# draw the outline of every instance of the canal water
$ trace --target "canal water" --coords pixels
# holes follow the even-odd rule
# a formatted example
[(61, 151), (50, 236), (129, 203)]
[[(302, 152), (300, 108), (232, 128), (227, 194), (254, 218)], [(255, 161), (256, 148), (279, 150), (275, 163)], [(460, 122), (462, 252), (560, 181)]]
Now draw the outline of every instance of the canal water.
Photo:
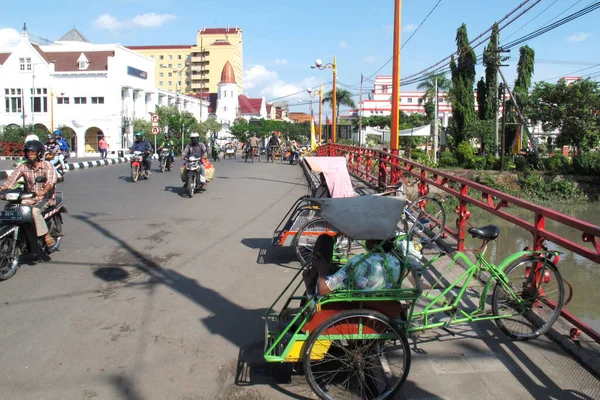
[[(570, 283), (574, 292), (571, 302), (566, 306), (567, 310), (579, 318), (600, 333), (600, 265), (547, 241), (548, 249), (554, 249), (564, 252), (557, 266), (564, 279)], [(483, 211), (474, 206), (468, 206), (471, 213), (470, 223), (474, 226), (483, 226), (489, 224), (494, 224), (499, 226), (501, 230), (499, 238), (490, 244), (486, 257), (496, 265), (509, 255), (522, 250), (527, 246), (531, 246), (533, 241), (532, 235), (523, 229), (505, 220)], [(552, 206), (552, 209), (596, 225), (600, 225), (600, 204), (596, 203)], [(581, 238), (581, 233), (571, 228), (546, 219), (546, 228), (550, 231), (560, 235), (578, 244), (592, 248), (591, 244), (584, 244)], [(532, 212), (514, 207), (502, 209), (525, 220), (532, 222), (534, 217)], [(478, 248), (481, 242), (467, 235), (466, 248)], [(455, 214), (450, 215), (447, 209), (447, 226), (454, 226)]]

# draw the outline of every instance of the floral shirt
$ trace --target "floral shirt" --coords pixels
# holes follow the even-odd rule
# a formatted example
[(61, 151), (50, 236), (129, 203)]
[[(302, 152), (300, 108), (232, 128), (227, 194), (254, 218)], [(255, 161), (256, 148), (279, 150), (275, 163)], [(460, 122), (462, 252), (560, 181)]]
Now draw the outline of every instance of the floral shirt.
[(400, 261), (394, 255), (387, 253), (385, 255), (388, 266), (388, 271), (386, 271), (383, 256), (379, 253), (373, 253), (364, 260), (364, 255), (358, 255), (354, 257), (342, 268), (334, 274), (327, 277), (326, 282), (327, 287), (332, 291), (348, 288), (350, 270), (353, 266), (354, 276), (354, 287), (350, 289), (367, 291), (381, 289), (390, 289), (397, 281), (398, 283), (401, 267)]

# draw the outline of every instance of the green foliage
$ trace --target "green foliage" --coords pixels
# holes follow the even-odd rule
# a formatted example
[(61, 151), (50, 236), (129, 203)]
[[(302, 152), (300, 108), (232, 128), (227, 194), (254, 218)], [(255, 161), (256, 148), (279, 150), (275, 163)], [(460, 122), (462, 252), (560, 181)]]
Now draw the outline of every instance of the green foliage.
[(493, 120), (498, 106), (498, 94), (496, 90), (497, 80), (497, 72), (500, 61), (500, 54), (497, 52), (499, 39), (499, 28), (497, 22), (492, 26), (492, 31), (489, 43), (484, 52), (483, 61), (486, 68), (485, 73), (486, 90), (485, 97), (485, 108), (483, 111), (483, 118), (481, 118), (481, 111), (480, 114), (480, 119)]
[(477, 92), (478, 116), (479, 120), (486, 120), (486, 106), (487, 108), (486, 95), (487, 87), (483, 77), (477, 82)]
[(460, 166), (466, 166), (474, 156), (473, 150), (469, 143), (465, 142), (461, 142), (458, 146), (455, 152), (455, 156)]
[(5, 126), (0, 130), (2, 133), (0, 141), (10, 143), (18, 143), (23, 144), (26, 136), (30, 134), (36, 134), (42, 142), (46, 142), (46, 137), (49, 131), (45, 129), (36, 128), (32, 125), (25, 126), (25, 131), (21, 126), (11, 125), (9, 126)]
[(529, 100), (529, 94), (528, 92), (531, 84), (531, 80), (534, 72), (535, 56), (535, 51), (526, 45), (520, 48), (520, 55), (517, 67), (517, 78), (515, 82), (515, 91), (517, 99), (521, 108), (525, 110), (528, 106)]
[(367, 134), (366, 136), (366, 140), (367, 146), (372, 147), (373, 147), (380, 144), (381, 142), (381, 136), (373, 134)]
[(425, 161), (428, 161), (429, 159), (428, 155), (424, 151), (419, 148), (414, 148), (412, 149), (411, 150), (410, 157), (411, 159), (421, 163)]
[(222, 125), (214, 118), (209, 118), (201, 124), (200, 123), (199, 129), (200, 127), (200, 131), (199, 133), (208, 137), (213, 136), (210, 134), (214, 134), (217, 133), (222, 129)]
[(134, 133), (142, 131), (147, 136), (145, 137), (149, 137), (152, 133), (151, 134), (152, 123), (150, 120), (142, 119), (135, 119), (132, 121), (133, 127), (133, 131)]
[(530, 166), (528, 162), (525, 157), (520, 156), (516, 156), (518, 157), (515, 157), (514, 162), (516, 167), (515, 170), (521, 172), (530, 170)]
[(587, 79), (567, 84), (563, 79), (556, 84), (551, 84), (544, 82), (536, 83), (530, 100), (529, 115), (533, 122), (541, 121), (545, 130), (560, 129), (557, 145), (573, 145), (577, 150), (577, 154), (581, 155), (584, 149), (596, 146), (600, 138), (600, 83)]
[(494, 142), (495, 138), (494, 133), (494, 120), (476, 120), (467, 125), (466, 131), (469, 132), (469, 136), (478, 139), (480, 143), (480, 154), (489, 154), (494, 152)]
[(522, 190), (529, 195), (537, 197), (546, 200), (558, 197), (561, 199), (571, 199), (574, 197), (582, 195), (575, 183), (568, 180), (561, 179), (559, 180), (546, 180), (540, 175), (533, 173), (524, 173), (519, 180), (519, 184)]
[(588, 152), (580, 156), (577, 156), (573, 158), (572, 170), (574, 174), (589, 176), (600, 176), (600, 153), (596, 152)]
[(453, 167), (458, 166), (458, 162), (456, 158), (454, 156), (452, 152), (448, 151), (444, 151), (444, 152), (439, 153), (438, 166), (441, 167)]
[(241, 142), (245, 142), (252, 133), (256, 134), (259, 137), (270, 137), (273, 131), (279, 131), (281, 134), (281, 139), (284, 140), (290, 139), (295, 140), (301, 143), (307, 143), (310, 138), (310, 123), (305, 123), (299, 124), (285, 121), (273, 120), (267, 120), (261, 119), (261, 124), (250, 124), (242, 118), (241, 118), (229, 127), (233, 135)]
[(489, 154), (486, 159), (486, 169), (491, 170), (499, 170), (500, 163), (500, 159), (496, 157), (492, 154)]
[(427, 99), (431, 99), (435, 98), (435, 92), (436, 80), (438, 92), (444, 92), (450, 89), (451, 84), (450, 80), (446, 77), (446, 73), (431, 73), (426, 81), (423, 81), (417, 85), (417, 89), (425, 92), (423, 96), (419, 99), (419, 103), (428, 103)]
[(473, 156), (471, 159), (466, 162), (465, 166), (470, 169), (481, 170), (485, 169), (486, 165), (486, 158), (483, 156)]
[[(356, 108), (356, 104), (354, 100), (351, 92), (345, 89), (337, 87), (336, 90), (336, 114), (339, 118), (339, 112), (340, 106), (345, 106), (354, 109)], [(332, 104), (333, 96), (333, 89), (324, 94), (322, 101), (323, 104)]]
[(568, 173), (570, 169), (570, 166), (568, 158), (561, 154), (557, 154), (553, 156), (544, 159), (544, 166), (546, 170), (554, 173), (561, 174)]

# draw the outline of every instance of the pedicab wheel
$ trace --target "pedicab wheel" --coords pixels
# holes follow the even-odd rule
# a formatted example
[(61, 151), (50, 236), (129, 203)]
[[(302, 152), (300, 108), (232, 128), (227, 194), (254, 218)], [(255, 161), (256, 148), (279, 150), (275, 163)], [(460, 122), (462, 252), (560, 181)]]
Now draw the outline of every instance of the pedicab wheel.
[[(495, 316), (506, 316), (495, 320), (497, 326), (508, 336), (513, 339), (522, 341), (536, 338), (547, 332), (560, 315), (564, 302), (565, 292), (564, 281), (556, 265), (543, 257), (530, 255), (517, 259), (504, 269), (510, 290), (501, 283), (497, 282), (492, 295), (492, 311)], [(541, 272), (534, 272), (540, 268)], [(510, 293), (515, 293), (517, 297)]]
[(406, 380), (410, 369), (411, 355), (407, 339), (397, 324), (384, 314), (369, 310), (347, 310), (330, 317), (311, 333), (305, 345), (303, 356), (303, 369), (309, 385), (318, 398), (325, 400), (354, 398), (361, 399), (385, 399), (392, 398)]
[(313, 256), (315, 242), (320, 234), (327, 234), (335, 238), (334, 255), (344, 254), (346, 255), (350, 253), (351, 244), (351, 240), (347, 237), (341, 234), (327, 222), (321, 218), (313, 218), (300, 227), (293, 240), (292, 245), (295, 249), (299, 261), (303, 265), (311, 261)]
[(133, 182), (136, 182), (138, 180), (139, 174), (139, 168), (141, 167), (134, 166), (132, 167), (131, 168), (131, 178)]

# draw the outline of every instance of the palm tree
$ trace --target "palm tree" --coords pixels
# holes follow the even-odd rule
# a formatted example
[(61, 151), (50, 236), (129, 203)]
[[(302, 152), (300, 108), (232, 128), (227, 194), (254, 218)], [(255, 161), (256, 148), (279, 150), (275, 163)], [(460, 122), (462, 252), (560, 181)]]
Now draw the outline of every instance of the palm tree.
[[(336, 90), (336, 119), (339, 119), (339, 111), (340, 105), (345, 106), (352, 108), (356, 108), (356, 104), (353, 99), (350, 91), (344, 89), (338, 88)], [(333, 90), (328, 91), (330, 92), (326, 92), (322, 100), (322, 104), (332, 103), (333, 95)]]
[(433, 99), (435, 96), (435, 82), (437, 78), (438, 93), (441, 91), (448, 91), (451, 85), (451, 81), (446, 77), (445, 73), (430, 73), (427, 80), (422, 82), (417, 85), (417, 89), (425, 91), (424, 95), (418, 100), (420, 104), (425, 102), (429, 99)]

